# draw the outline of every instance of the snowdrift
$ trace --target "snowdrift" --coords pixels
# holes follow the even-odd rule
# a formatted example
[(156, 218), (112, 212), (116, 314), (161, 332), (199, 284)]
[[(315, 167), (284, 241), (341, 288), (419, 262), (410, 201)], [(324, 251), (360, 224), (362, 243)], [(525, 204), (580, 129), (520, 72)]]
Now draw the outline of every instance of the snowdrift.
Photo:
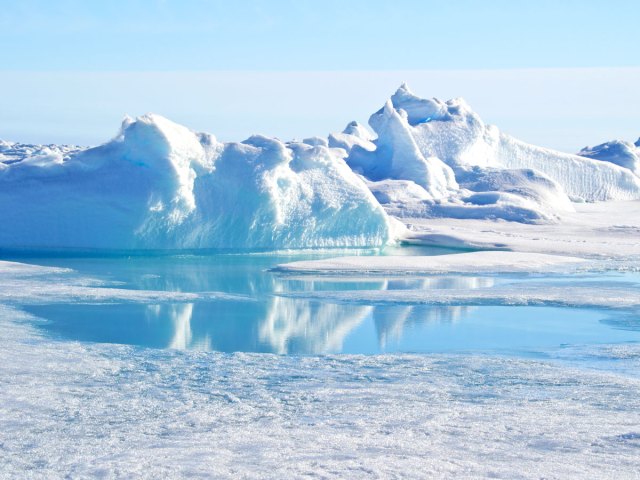
[(37, 147), (3, 143), (0, 173), (0, 241), (1, 247), (140, 249), (354, 247), (382, 246), (392, 238), (391, 221), (361, 179), (350, 170), (339, 152), (322, 145), (290, 144), (256, 135), (241, 143), (220, 143), (210, 134), (197, 134), (158, 115), (146, 115), (135, 120), (125, 119), (120, 134), (113, 140), (99, 147), (87, 149)]

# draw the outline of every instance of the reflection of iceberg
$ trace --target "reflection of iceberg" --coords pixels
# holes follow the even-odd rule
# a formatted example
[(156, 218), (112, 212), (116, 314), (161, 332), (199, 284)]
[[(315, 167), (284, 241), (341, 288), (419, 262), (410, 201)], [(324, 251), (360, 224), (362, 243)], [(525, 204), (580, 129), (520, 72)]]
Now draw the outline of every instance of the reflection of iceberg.
[(144, 328), (137, 333), (146, 338), (150, 335), (162, 335), (164, 339), (162, 345), (175, 349), (217, 350), (227, 352), (247, 351), (252, 352), (316, 354), (341, 351), (344, 339), (371, 314), (373, 308), (366, 306), (349, 306), (276, 297), (272, 297), (265, 302), (243, 303), (230, 301), (156, 305), (146, 306)]
[[(192, 336), (191, 322), (193, 311), (193, 303), (187, 303), (189, 304), (173, 305), (169, 306), (172, 322), (174, 326), (174, 335), (169, 344), (169, 348), (178, 349), (194, 348), (196, 346), (192, 344), (193, 334)], [(198, 344), (201, 345), (204, 343), (205, 351), (210, 349), (205, 347), (207, 342), (199, 341)]]
[(316, 302), (279, 297), (274, 297), (268, 314), (259, 327), (259, 333), (260, 341), (270, 346), (273, 353), (318, 353), (339, 352), (347, 335), (360, 324), (372, 311), (374, 307), (364, 306), (348, 306)]
[(146, 314), (147, 320), (155, 320), (165, 317), (170, 321), (170, 330), (172, 334), (166, 348), (185, 350), (183, 349), (211, 350), (209, 335), (194, 338), (191, 324), (193, 315), (194, 307), (194, 303), (182, 303), (180, 304), (152, 305), (147, 306)]
[(488, 288), (494, 286), (496, 280), (491, 277), (452, 276), (434, 276), (434, 277), (407, 279), (397, 279), (387, 280), (384, 290), (402, 290), (406, 289), (417, 290), (444, 289), (467, 289)]
[[(372, 313), (378, 337), (379, 347), (384, 348), (391, 341), (397, 341), (401, 339), (405, 330), (412, 326), (431, 323), (455, 323), (472, 311), (475, 307), (453, 306), (435, 306), (431, 307), (419, 306), (377, 306)], [(403, 290), (410, 286), (412, 290), (447, 289), (467, 289), (488, 288), (494, 286), (495, 280), (490, 277), (428, 277), (430, 278), (392, 280), (388, 281), (385, 290)]]
[[(454, 323), (465, 317), (474, 308), (469, 306), (387, 305), (347, 304), (316, 299), (286, 297), (288, 293), (312, 294), (350, 293), (356, 295), (364, 289), (390, 295), (398, 293), (443, 290), (470, 290), (492, 287), (496, 281), (493, 277), (450, 276), (380, 278), (375, 281), (347, 281), (343, 278), (329, 279), (318, 277), (307, 279), (280, 278), (275, 276), (260, 276), (253, 280), (263, 282), (260, 291), (277, 293), (252, 302), (230, 300), (146, 306), (146, 324), (140, 332), (146, 339), (149, 335), (162, 336), (161, 344), (173, 349), (195, 349), (231, 352), (265, 352), (281, 354), (318, 354), (344, 351), (344, 340), (367, 321), (367, 328), (375, 329), (379, 348), (383, 349), (391, 342), (401, 342), (407, 331), (429, 323)], [(243, 283), (239, 288), (243, 291), (253, 288)]]
[(473, 311), (476, 307), (454, 306), (436, 306), (432, 307), (422, 306), (415, 307), (411, 306), (376, 306), (373, 312), (373, 315), (380, 348), (384, 348), (389, 342), (397, 341), (401, 340), (406, 330), (414, 326), (432, 323), (456, 323)]

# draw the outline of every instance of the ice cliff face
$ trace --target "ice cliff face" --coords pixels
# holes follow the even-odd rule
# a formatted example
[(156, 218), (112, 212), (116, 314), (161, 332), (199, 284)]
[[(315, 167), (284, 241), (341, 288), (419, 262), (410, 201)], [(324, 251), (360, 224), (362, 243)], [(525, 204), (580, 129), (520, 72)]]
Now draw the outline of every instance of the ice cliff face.
[[(341, 157), (342, 152), (323, 146), (284, 142), (255, 135), (242, 143), (220, 143), (211, 135), (197, 134), (158, 115), (146, 115), (135, 120), (126, 119), (118, 136), (112, 141), (92, 149), (48, 152), (34, 156), (23, 147), (24, 156), (14, 153), (0, 168), (0, 245), (4, 247), (60, 247), (126, 249), (239, 248), (279, 248), (381, 246), (392, 238), (391, 221), (361, 179), (351, 171)], [(7, 148), (14, 152), (21, 148), (7, 143), (3, 159), (8, 159)]]

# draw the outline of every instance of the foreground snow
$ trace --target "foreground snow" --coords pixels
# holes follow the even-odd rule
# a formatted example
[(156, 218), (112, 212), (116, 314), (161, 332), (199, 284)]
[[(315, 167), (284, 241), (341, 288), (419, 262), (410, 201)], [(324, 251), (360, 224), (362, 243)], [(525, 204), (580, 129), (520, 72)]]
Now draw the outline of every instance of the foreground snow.
[[(639, 470), (640, 379), (577, 369), (563, 363), (471, 356), (426, 355), (297, 357), (148, 350), (127, 347), (51, 342), (35, 335), (19, 312), (2, 307), (0, 349), (0, 444), (2, 452), (0, 478), (27, 477), (31, 478), (120, 476), (130, 478), (188, 477), (249, 478), (319, 477), (324, 478), (367, 477), (440, 478), (634, 478)], [(580, 354), (598, 356), (637, 371), (640, 352), (635, 346), (605, 347)]]
[[(119, 476), (129, 478), (204, 477), (231, 478), (345, 477), (462, 478), (633, 478), (640, 467), (637, 451), (640, 444), (640, 346), (631, 344), (562, 348), (546, 352), (546, 361), (487, 355), (349, 355), (295, 356), (164, 350), (52, 340), (33, 327), (43, 320), (19, 311), (20, 305), (63, 302), (140, 302), (177, 310), (176, 332), (170, 348), (185, 348), (191, 302), (213, 298), (247, 301), (241, 295), (131, 290), (80, 275), (68, 269), (0, 261), (0, 450), (0, 477), (71, 478)], [(398, 303), (409, 309), (423, 302), (439, 305), (498, 304), (564, 301), (600, 306), (638, 308), (637, 285), (587, 283), (545, 284), (506, 285), (497, 278), (466, 276), (456, 279), (433, 276), (439, 270), (471, 272), (474, 261), (484, 273), (573, 270), (582, 268), (583, 259), (502, 251), (427, 258), (390, 259), (406, 271), (412, 259), (431, 277), (381, 280), (383, 291), (332, 292), (320, 285), (315, 292), (300, 292), (315, 309), (296, 306), (295, 299), (276, 296), (259, 335), (282, 347), (301, 330), (316, 329), (329, 348), (378, 304)], [(334, 302), (360, 303), (345, 325), (318, 323), (319, 307), (330, 317), (336, 306)], [(344, 261), (361, 273), (364, 260), (380, 261), (381, 268), (389, 264), (389, 257), (361, 257)], [(423, 282), (411, 291), (406, 288), (415, 281)]]

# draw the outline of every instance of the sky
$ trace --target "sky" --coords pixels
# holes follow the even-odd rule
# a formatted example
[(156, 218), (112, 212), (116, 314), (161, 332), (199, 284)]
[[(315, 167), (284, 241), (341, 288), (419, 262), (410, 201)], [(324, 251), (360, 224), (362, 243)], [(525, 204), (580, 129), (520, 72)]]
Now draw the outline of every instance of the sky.
[(569, 151), (613, 138), (635, 140), (640, 134), (640, 72), (638, 24), (640, 1), (565, 0), (525, 2), (496, 0), (294, 1), (112, 0), (108, 2), (80, 0), (0, 0), (0, 138), (23, 142), (97, 144), (113, 137), (124, 114), (137, 115), (153, 111), (200, 131), (210, 131), (223, 140), (241, 140), (257, 132), (286, 139), (329, 134), (354, 119), (365, 122), (404, 80), (421, 97), (464, 97), (485, 120), (527, 141)]

